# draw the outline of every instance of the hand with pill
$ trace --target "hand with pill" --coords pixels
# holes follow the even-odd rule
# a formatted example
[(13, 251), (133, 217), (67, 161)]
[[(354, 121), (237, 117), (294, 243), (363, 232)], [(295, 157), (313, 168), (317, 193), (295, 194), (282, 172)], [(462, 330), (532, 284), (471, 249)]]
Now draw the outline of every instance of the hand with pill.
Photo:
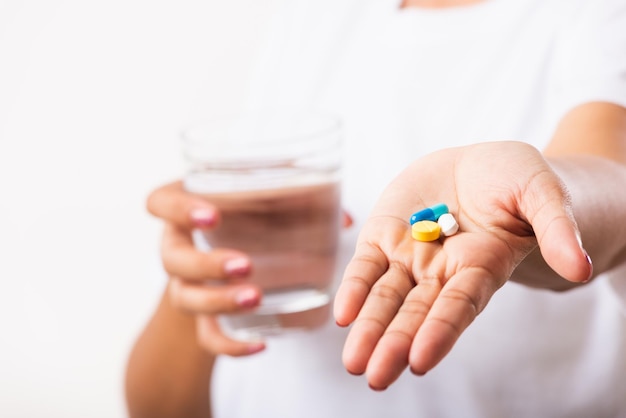
[[(442, 150), (426, 156), (414, 162), (388, 185), (361, 231), (353, 259), (347, 266), (335, 299), (335, 320), (342, 326), (352, 325), (344, 346), (342, 363), (352, 374), (365, 374), (372, 388), (382, 390), (394, 382), (407, 366), (417, 375), (427, 373), (450, 351), (461, 334), (484, 308), (494, 293), (509, 279), (517, 265), (538, 245), (547, 264), (557, 273), (574, 284), (587, 281), (592, 273), (589, 257), (579, 243), (577, 227), (572, 217), (566, 190), (538, 150), (526, 144), (515, 142), (496, 142)], [(410, 217), (438, 202), (445, 202), (454, 219), (439, 213), (440, 225), (428, 219), (418, 221)], [(411, 223), (432, 222), (443, 232), (441, 239), (414, 239)]]

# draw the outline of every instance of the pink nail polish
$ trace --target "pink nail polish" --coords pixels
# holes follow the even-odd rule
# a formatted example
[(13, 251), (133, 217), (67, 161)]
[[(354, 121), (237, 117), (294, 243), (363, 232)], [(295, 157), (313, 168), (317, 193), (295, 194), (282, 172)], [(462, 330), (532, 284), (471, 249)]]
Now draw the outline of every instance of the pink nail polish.
[(587, 279), (582, 282), (585, 283), (586, 283), (590, 281), (593, 275), (593, 263), (591, 258), (586, 251), (586, 250), (583, 249), (583, 252), (587, 262), (589, 264), (590, 270), (589, 275)]
[(257, 305), (259, 301), (259, 296), (257, 292), (253, 289), (245, 289), (238, 292), (235, 297), (235, 300), (238, 305), (242, 307), (249, 308), (253, 307)]
[(265, 349), (265, 345), (263, 342), (259, 342), (257, 343), (253, 343), (249, 344), (247, 348), (248, 354), (254, 354), (264, 350)]
[(194, 225), (200, 227), (206, 227), (214, 225), (216, 220), (215, 212), (213, 210), (205, 208), (195, 208), (190, 211), (190, 217)]
[(251, 264), (249, 260), (241, 257), (242, 258), (234, 258), (226, 261), (224, 265), (224, 269), (227, 274), (231, 276), (243, 276), (247, 275), (250, 271)]

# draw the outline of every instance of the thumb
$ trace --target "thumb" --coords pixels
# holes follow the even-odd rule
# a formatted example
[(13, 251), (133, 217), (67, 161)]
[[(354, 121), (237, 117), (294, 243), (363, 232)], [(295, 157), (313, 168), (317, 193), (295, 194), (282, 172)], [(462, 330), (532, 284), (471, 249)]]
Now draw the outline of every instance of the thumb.
[(146, 205), (148, 212), (154, 216), (176, 225), (182, 228), (189, 229), (198, 228), (203, 229), (213, 227), (219, 223), (220, 217), (219, 210), (212, 204), (204, 199), (185, 190), (181, 181), (177, 181), (161, 186), (150, 193), (146, 201)]
[(586, 282), (591, 278), (593, 271), (591, 259), (583, 247), (578, 228), (573, 215), (568, 192), (555, 174), (550, 172), (552, 178), (550, 187), (546, 187), (546, 183), (534, 181), (527, 191), (523, 211), (534, 231), (543, 258), (550, 267), (563, 278), (573, 282)]

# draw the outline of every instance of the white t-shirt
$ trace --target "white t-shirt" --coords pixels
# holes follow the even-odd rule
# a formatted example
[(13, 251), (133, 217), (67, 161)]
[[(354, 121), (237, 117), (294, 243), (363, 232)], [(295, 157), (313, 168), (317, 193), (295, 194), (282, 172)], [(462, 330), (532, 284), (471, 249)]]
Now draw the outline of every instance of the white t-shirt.
[[(278, 18), (252, 82), (250, 107), (314, 106), (340, 114), (345, 122), (346, 150), (343, 204), (356, 218), (356, 225), (342, 237), (343, 267), (353, 252), (356, 233), (383, 189), (398, 172), (416, 158), (440, 148), (490, 140), (516, 139), (544, 148), (562, 115), (576, 105), (591, 101), (607, 101), (626, 106), (626, 2), (618, 0), (491, 0), (472, 6), (447, 9), (400, 9), (398, 0), (288, 0)], [(464, 333), (450, 354), (426, 376), (418, 377), (406, 372), (382, 394), (370, 390), (364, 377), (350, 376), (342, 366), (341, 352), (347, 331), (332, 324), (313, 332), (271, 339), (265, 352), (245, 358), (219, 358), (214, 377), (212, 393), (216, 417), (462, 417), (626, 417), (626, 267), (579, 289), (561, 293), (527, 288), (511, 282), (496, 293), (483, 313)]]

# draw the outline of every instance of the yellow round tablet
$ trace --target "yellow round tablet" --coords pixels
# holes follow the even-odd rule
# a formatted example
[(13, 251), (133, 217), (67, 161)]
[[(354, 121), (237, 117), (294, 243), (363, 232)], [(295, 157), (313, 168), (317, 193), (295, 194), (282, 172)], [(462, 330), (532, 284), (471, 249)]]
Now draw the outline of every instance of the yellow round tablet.
[(431, 221), (425, 220), (417, 222), (412, 225), (412, 237), (417, 240), (426, 242), (430, 241), (434, 241), (438, 239), (440, 235), (441, 229), (440, 225), (438, 223)]

